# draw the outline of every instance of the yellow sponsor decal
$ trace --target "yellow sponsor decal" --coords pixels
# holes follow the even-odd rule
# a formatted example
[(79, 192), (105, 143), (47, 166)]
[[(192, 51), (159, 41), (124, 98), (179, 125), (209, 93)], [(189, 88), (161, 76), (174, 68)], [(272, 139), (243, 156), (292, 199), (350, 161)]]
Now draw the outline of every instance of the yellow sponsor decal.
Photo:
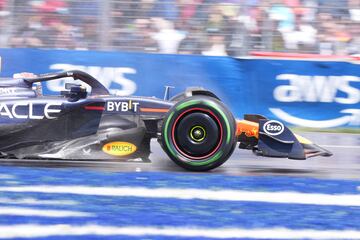
[(298, 141), (302, 144), (309, 144), (307, 145), (312, 144), (313, 144), (310, 140), (306, 139), (306, 138), (296, 134), (294, 134)]
[(133, 153), (137, 150), (137, 148), (134, 144), (127, 142), (112, 142), (105, 144), (102, 149), (105, 153), (115, 156), (125, 156), (129, 155)]

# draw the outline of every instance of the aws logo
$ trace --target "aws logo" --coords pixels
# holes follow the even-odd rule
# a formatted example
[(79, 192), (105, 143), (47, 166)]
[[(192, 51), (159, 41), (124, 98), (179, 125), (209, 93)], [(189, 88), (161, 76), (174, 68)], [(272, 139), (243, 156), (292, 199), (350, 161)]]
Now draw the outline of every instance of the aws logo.
[[(275, 87), (273, 94), (275, 100), (288, 103), (292, 102), (315, 103), (336, 103), (344, 105), (352, 105), (360, 103), (360, 89), (353, 85), (360, 85), (360, 77), (354, 76), (313, 76), (290, 74), (281, 74), (276, 77), (276, 80), (288, 83)], [(292, 124), (306, 127), (327, 128), (350, 124), (351, 125), (360, 125), (360, 109), (352, 108), (344, 109), (340, 111), (341, 117), (325, 120), (310, 120), (301, 118), (294, 116), (279, 108), (270, 108), (269, 110), (280, 119)]]
[(106, 144), (105, 144), (102, 149), (103, 151), (104, 152), (110, 155), (117, 156), (126, 156), (136, 152), (137, 149), (136, 145), (133, 144), (128, 142), (111, 142)]
[(342, 104), (356, 104), (360, 102), (360, 91), (358, 88), (351, 86), (351, 83), (360, 83), (360, 77), (354, 76), (313, 76), (290, 74), (281, 74), (276, 77), (276, 80), (281, 81), (288, 81), (290, 84), (280, 85), (274, 89), (274, 97), (277, 101), (284, 102), (317, 102), (330, 103), (334, 102)]
[[(88, 73), (101, 81), (101, 82), (106, 88), (110, 90), (111, 94), (114, 94), (120, 96), (126, 96), (134, 94), (136, 91), (137, 87), (136, 83), (132, 79), (133, 75), (137, 73), (136, 69), (132, 68), (124, 67), (111, 67), (91, 66), (77, 65), (61, 63), (57, 63), (50, 66), (50, 70), (63, 71), (70, 71), (74, 69), (81, 70)], [(66, 80), (60, 80), (58, 81), (50, 81), (46, 82), (47, 89), (54, 92), (58, 92), (63, 89), (64, 81)], [(88, 90), (91, 90), (89, 86), (87, 86)]]

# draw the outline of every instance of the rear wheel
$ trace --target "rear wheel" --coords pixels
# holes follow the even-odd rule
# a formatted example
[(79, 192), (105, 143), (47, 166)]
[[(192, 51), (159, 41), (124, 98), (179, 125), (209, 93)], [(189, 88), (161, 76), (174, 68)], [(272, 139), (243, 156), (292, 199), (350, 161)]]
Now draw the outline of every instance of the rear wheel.
[(235, 147), (236, 143), (235, 131), (236, 131), (234, 118), (227, 108), (221, 102), (214, 98), (205, 96), (194, 96), (183, 100), (174, 105), (164, 119), (162, 130), (162, 145), (164, 150), (175, 163), (186, 169), (194, 171), (206, 171), (217, 167), (224, 163), (229, 158)]

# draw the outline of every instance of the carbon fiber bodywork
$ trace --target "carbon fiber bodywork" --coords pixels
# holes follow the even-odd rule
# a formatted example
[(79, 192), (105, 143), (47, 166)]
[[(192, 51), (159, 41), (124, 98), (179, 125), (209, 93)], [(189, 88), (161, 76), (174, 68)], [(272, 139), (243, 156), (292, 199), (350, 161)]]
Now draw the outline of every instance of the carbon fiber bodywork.
[[(328, 156), (332, 154), (308, 141), (295, 135), (281, 123), (269, 120), (259, 115), (246, 115), (244, 120), (235, 122), (233, 116), (214, 93), (200, 88), (192, 88), (168, 100), (164, 100), (152, 97), (138, 97), (134, 96), (124, 97), (110, 95), (107, 89), (98, 81), (86, 73), (79, 71), (70, 71), (61, 73), (41, 75), (37, 77), (25, 79), (0, 79), (0, 156), (8, 158), (83, 159), (129, 159), (140, 158), (146, 161), (150, 153), (150, 142), (151, 138), (157, 138), (170, 157), (181, 166), (191, 170), (209, 170), (222, 164), (231, 154), (238, 141), (240, 148), (251, 149), (256, 153), (263, 156), (280, 157), (286, 157), (294, 159), (304, 159), (310, 156)], [(59, 96), (43, 96), (37, 87), (39, 82), (55, 80), (69, 77), (83, 82), (91, 86), (91, 93), (87, 92), (85, 87), (77, 84), (65, 84), (66, 91), (62, 91)], [(167, 122), (174, 114), (179, 115), (171, 126), (164, 125), (172, 129), (177, 136), (166, 136), (167, 147), (163, 143), (163, 122)], [(189, 141), (181, 147), (190, 148), (185, 155), (181, 149), (177, 155), (177, 143), (182, 144), (183, 140)], [(209, 140), (213, 140), (209, 151), (201, 150), (202, 146), (197, 144), (205, 144)], [(192, 114), (189, 118), (195, 126), (186, 126), (187, 113)], [(203, 127), (207, 119), (209, 132)], [(174, 130), (178, 121), (182, 122), (178, 129)], [(183, 129), (189, 129), (190, 132), (182, 133)], [(227, 136), (226, 144), (221, 141)], [(192, 151), (197, 148), (197, 156)], [(201, 162), (193, 159), (206, 159)], [(199, 138), (195, 138), (193, 134), (198, 134)], [(186, 167), (191, 164), (198, 167)], [(214, 135), (216, 139), (209, 139)], [(176, 159), (183, 159), (181, 163)]]
[[(62, 96), (42, 96), (32, 89), (33, 82), (54, 79), (74, 74), (63, 74), (47, 75), (32, 79), (6, 79), (0, 80), (0, 134), (0, 151), (3, 156), (18, 158), (49, 158), (72, 159), (96, 159), (147, 158), (150, 153), (150, 139), (156, 137), (158, 132), (158, 123), (173, 104), (172, 102), (148, 97), (124, 97), (110, 96), (105, 88), (98, 89), (98, 82), (86, 81), (92, 88), (92, 93), (90, 97), (76, 99), (77, 92), (72, 89), (62, 92)], [(103, 146), (112, 142), (121, 142), (130, 143), (136, 145), (136, 151), (122, 156), (107, 153), (103, 151)], [(85, 73), (79, 72), (83, 76), (88, 77)], [(98, 95), (93, 95), (95, 89)]]

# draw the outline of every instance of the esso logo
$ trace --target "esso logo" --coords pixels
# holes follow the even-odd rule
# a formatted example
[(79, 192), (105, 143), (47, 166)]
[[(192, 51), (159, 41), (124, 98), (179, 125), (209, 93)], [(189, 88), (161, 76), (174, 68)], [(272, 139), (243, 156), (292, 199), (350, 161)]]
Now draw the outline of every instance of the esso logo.
[(269, 135), (274, 135), (272, 136), (280, 135), (284, 130), (284, 126), (281, 122), (273, 120), (266, 122), (263, 127), (264, 132)]

